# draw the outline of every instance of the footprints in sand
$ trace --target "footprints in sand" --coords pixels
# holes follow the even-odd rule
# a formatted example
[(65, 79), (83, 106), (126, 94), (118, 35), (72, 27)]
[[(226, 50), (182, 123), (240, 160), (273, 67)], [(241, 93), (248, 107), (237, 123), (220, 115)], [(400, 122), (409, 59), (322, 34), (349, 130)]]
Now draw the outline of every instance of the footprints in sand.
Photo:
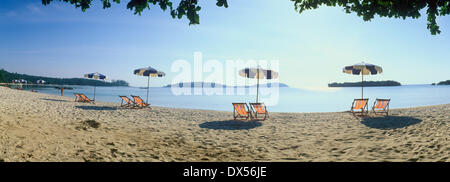
[[(106, 143), (98, 142), (87, 142), (85, 143), (91, 147), (83, 147), (86, 149), (77, 149), (75, 152), (75, 156), (77, 156), (81, 159), (86, 162), (107, 161), (134, 161), (137, 157), (136, 153), (128, 151), (122, 151), (123, 145), (126, 145), (131, 148), (135, 148), (135, 152), (140, 152), (136, 148), (136, 144), (130, 143), (126, 144), (110, 142), (104, 142)], [(142, 150), (145, 151), (147, 150)]]

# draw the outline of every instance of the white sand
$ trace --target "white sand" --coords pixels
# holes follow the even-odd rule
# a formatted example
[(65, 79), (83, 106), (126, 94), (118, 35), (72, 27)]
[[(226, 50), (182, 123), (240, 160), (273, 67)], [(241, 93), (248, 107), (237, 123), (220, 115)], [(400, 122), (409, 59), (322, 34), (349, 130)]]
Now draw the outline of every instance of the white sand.
[[(71, 98), (16, 90), (0, 87), (0, 160), (5, 161), (445, 161), (450, 162), (450, 104), (434, 106), (392, 110), (392, 116), (387, 118), (382, 117), (358, 118), (348, 113), (272, 113), (268, 120), (260, 122), (248, 122), (232, 121), (232, 107), (230, 103), (230, 112), (178, 109), (155, 107), (151, 109), (120, 109), (116, 103), (99, 103), (93, 104), (77, 103)], [(101, 124), (98, 128), (91, 127), (84, 122), (92, 119)]]

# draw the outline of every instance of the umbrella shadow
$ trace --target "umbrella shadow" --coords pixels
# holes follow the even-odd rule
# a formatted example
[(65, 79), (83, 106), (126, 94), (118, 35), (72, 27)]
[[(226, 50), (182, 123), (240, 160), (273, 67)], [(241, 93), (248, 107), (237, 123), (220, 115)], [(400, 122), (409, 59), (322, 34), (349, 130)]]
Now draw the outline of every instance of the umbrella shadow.
[(367, 117), (362, 119), (361, 123), (367, 126), (367, 127), (379, 129), (391, 129), (402, 128), (420, 123), (422, 120), (417, 118), (405, 116), (387, 116), (385, 117)]
[(215, 121), (207, 122), (200, 124), (199, 125), (200, 128), (212, 129), (217, 130), (247, 130), (262, 126), (262, 123), (258, 121), (248, 121), (230, 120), (227, 120), (223, 121)]
[(104, 106), (75, 106), (76, 108), (86, 110), (96, 110), (100, 111), (111, 110), (117, 110), (117, 108), (116, 107)]
[(41, 100), (51, 101), (60, 102), (70, 102), (66, 100), (53, 99), (41, 98)]

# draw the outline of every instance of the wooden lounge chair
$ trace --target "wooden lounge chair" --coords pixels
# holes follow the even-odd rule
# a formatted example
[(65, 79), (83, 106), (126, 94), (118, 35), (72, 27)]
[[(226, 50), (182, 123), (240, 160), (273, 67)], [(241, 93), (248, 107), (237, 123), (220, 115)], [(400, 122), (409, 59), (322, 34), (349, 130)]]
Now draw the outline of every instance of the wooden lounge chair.
[(245, 103), (232, 103), (234, 107), (233, 114), (234, 120), (238, 119), (243, 119), (247, 120), (253, 118), (249, 109), (248, 105)]
[(141, 97), (132, 95), (131, 96), (134, 100), (135, 106), (139, 108), (143, 108), (148, 107), (151, 105), (149, 104), (144, 102)]
[[(354, 115), (358, 113), (362, 115), (367, 115), (368, 113), (368, 100), (370, 99), (354, 99), (353, 103), (352, 104), (351, 111), (353, 114)], [(361, 111), (356, 111), (359, 110)]]
[(92, 100), (87, 97), (87, 96), (82, 93), (78, 95), (80, 95), (80, 96), (83, 100), (83, 102), (91, 103), (95, 103), (95, 100)]
[(381, 113), (385, 113), (387, 117), (388, 115), (389, 109), (389, 105), (390, 99), (379, 99), (377, 98), (373, 105), (372, 110), (375, 114)]
[(76, 98), (75, 97), (75, 102), (84, 102), (84, 100), (80, 95), (79, 93), (74, 93), (74, 94)]
[(122, 99), (121, 103), (121, 107), (133, 107), (137, 104), (135, 102), (130, 99), (126, 96), (118, 96)]
[[(260, 119), (264, 120), (269, 117), (269, 115), (265, 105), (262, 103), (250, 103), (251, 109), (253, 113), (254, 118), (258, 120)], [(258, 118), (258, 115), (264, 115), (264, 118)]]

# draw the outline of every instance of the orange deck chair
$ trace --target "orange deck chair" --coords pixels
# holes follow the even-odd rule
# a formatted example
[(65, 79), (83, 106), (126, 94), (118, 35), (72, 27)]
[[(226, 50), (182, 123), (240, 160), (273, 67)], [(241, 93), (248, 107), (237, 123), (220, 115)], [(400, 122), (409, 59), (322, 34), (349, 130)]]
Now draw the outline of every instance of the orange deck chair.
[(74, 93), (74, 94), (76, 98), (75, 97), (75, 102), (84, 102), (84, 100), (80, 95), (79, 93)]
[(387, 117), (388, 115), (389, 109), (389, 105), (390, 99), (379, 99), (377, 98), (373, 105), (372, 110), (375, 114), (380, 113), (385, 113)]
[(137, 108), (143, 108), (148, 107), (151, 105), (149, 104), (144, 102), (141, 97), (132, 95), (131, 96), (134, 100), (135, 106), (139, 107)]
[[(368, 100), (370, 99), (354, 99), (353, 103), (352, 104), (351, 111), (353, 114), (354, 116), (357, 113), (359, 113), (363, 115), (367, 115), (368, 113)], [(359, 110), (361, 111), (356, 111)]]
[[(254, 116), (256, 120), (260, 119), (264, 120), (269, 117), (269, 115), (265, 105), (262, 103), (250, 103), (251, 108)], [(258, 118), (258, 115), (264, 115), (264, 118)]]
[(249, 112), (249, 108), (247, 104), (245, 103), (232, 103), (234, 107), (233, 114), (234, 120), (238, 119), (243, 119), (247, 120), (251, 118), (252, 118), (251, 112)]
[(82, 93), (78, 95), (80, 95), (80, 96), (83, 100), (83, 102), (94, 103), (95, 103), (95, 101), (88, 98), (87, 96)]
[(121, 107), (133, 107), (137, 104), (135, 102), (130, 99), (126, 96), (118, 96), (122, 99), (121, 103)]

